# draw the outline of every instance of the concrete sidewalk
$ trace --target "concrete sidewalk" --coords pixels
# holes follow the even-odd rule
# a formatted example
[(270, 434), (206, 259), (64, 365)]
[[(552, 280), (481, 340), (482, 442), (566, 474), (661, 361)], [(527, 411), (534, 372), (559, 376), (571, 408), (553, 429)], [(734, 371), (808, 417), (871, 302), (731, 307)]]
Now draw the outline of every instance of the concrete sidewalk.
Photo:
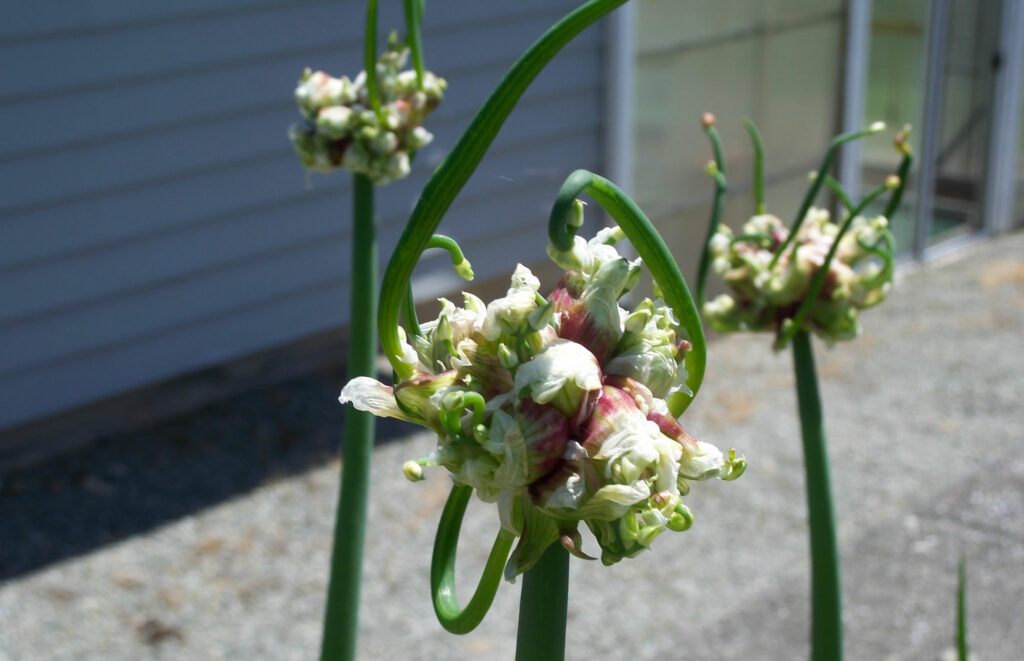
[[(863, 315), (864, 335), (857, 341), (818, 351), (841, 535), (848, 659), (937, 659), (953, 642), (957, 559), (968, 557), (970, 640), (980, 661), (1020, 659), (1024, 645), (1024, 419), (1019, 400), (1024, 386), (1024, 233), (973, 246), (954, 261), (906, 274), (886, 304)], [(735, 483), (699, 483), (687, 500), (697, 519), (691, 531), (660, 536), (651, 551), (610, 568), (573, 559), (567, 659), (806, 659), (808, 574), (803, 473), (789, 354), (772, 355), (767, 335), (724, 338), (711, 345), (706, 385), (682, 421), (690, 432), (723, 448), (734, 446), (749, 459), (748, 472)], [(258, 488), (242, 496), (150, 532), (0, 583), (0, 661), (86, 659), (312, 659), (317, 653), (338, 474), (336, 462)], [(449, 486), (443, 471), (434, 471), (424, 483), (410, 484), (402, 477), (401, 462), (429, 451), (433, 438), (420, 432), (377, 449), (362, 624), (363, 659), (513, 659), (519, 585), (503, 585), (493, 608), (477, 632), (459, 638), (444, 633), (434, 619), (428, 595), (428, 571), (433, 532)], [(497, 525), (493, 509), (475, 502), (465, 523), (460, 572), (463, 599), (470, 593)], [(165, 479), (177, 479), (170, 464)]]

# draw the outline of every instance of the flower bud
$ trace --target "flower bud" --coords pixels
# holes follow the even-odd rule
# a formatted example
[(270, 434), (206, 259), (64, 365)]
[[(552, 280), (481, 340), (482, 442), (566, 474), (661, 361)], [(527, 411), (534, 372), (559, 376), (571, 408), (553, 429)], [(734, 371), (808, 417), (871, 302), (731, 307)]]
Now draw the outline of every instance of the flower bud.
[(351, 124), (352, 112), (350, 108), (343, 106), (329, 106), (321, 109), (317, 115), (316, 130), (325, 137), (333, 140), (338, 139), (350, 132)]
[(537, 307), (537, 291), (540, 285), (539, 280), (524, 266), (520, 264), (513, 275), (511, 285), (505, 297), (491, 302), (487, 307), (487, 312), (482, 328), (483, 335), (489, 340), (497, 340), (502, 333), (513, 335), (523, 331), (529, 316)]
[(601, 389), (601, 372), (596, 358), (582, 345), (561, 338), (544, 349), (530, 360), (520, 365), (515, 377), (515, 392), (521, 396), (526, 395), (539, 404), (552, 404), (568, 418), (574, 419), (580, 411), (590, 391)]
[(572, 207), (569, 215), (566, 221), (566, 226), (571, 230), (577, 230), (582, 227), (584, 220), (584, 204), (580, 199), (575, 199), (572, 204)]
[(405, 146), (411, 151), (416, 151), (431, 143), (433, 139), (433, 135), (427, 130), (421, 126), (417, 126), (405, 137)]
[(410, 460), (403, 464), (403, 472), (405, 476), (409, 481), (414, 482), (420, 481), (424, 479), (422, 467), (417, 461)]
[(409, 173), (411, 168), (408, 154), (404, 152), (396, 152), (389, 157), (387, 167), (387, 176), (392, 180), (404, 179)]

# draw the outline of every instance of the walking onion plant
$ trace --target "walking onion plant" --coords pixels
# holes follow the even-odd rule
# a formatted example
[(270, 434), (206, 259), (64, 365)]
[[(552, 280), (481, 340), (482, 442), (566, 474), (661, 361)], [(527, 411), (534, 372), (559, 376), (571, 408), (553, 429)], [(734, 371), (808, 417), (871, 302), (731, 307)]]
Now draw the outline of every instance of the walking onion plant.
[[(586, 170), (570, 174), (557, 197), (551, 214), (548, 253), (566, 274), (548, 297), (539, 294), (539, 281), (522, 265), (515, 270), (507, 296), (487, 304), (468, 293), (462, 308), (444, 300), (438, 319), (420, 326), (411, 303), (410, 279), (422, 252), (430, 246), (442, 217), (472, 173), (522, 94), (551, 58), (575, 36), (626, 0), (589, 0), (553, 26), (513, 65), (426, 185), (388, 265), (381, 288), (378, 323), (383, 349), (395, 373), (392, 387), (360, 374), (347, 383), (340, 399), (360, 410), (419, 423), (438, 433), (437, 449), (425, 458), (404, 465), (409, 479), (420, 479), (424, 466), (441, 465), (450, 471), (455, 483), (439, 523), (430, 581), (436, 613), (443, 627), (458, 634), (472, 630), (482, 620), (502, 579), (525, 573), (516, 658), (533, 661), (564, 658), (569, 553), (587, 558), (578, 526), (582, 522), (594, 533), (606, 565), (641, 552), (665, 529), (683, 531), (693, 520), (682, 500), (693, 482), (714, 477), (730, 480), (741, 475), (746, 463), (732, 451), (725, 454), (685, 433), (677, 419), (698, 391), (703, 378), (706, 350), (697, 308), (670, 252), (640, 209), (615, 184)], [(481, 499), (498, 503), (501, 524), (478, 587), (465, 607), (458, 606), (454, 583), (455, 554), (463, 513), (474, 489)], [(618, 224), (587, 241), (575, 235), (582, 224), (582, 193), (599, 202)], [(653, 274), (657, 293), (628, 312), (619, 307), (620, 298), (636, 284), (644, 264)], [(613, 245), (627, 237), (641, 258), (633, 262), (621, 257)]]
[[(811, 558), (811, 658), (817, 661), (841, 661), (843, 654), (840, 564), (823, 415), (810, 336), (814, 334), (829, 342), (853, 339), (859, 332), (858, 311), (882, 302), (892, 286), (894, 239), (887, 225), (898, 206), (913, 157), (907, 141), (908, 127), (896, 135), (895, 145), (902, 157), (898, 171), (857, 204), (828, 173), (838, 148), (844, 143), (885, 130), (880, 122), (864, 130), (838, 136), (831, 143), (790, 228), (786, 228), (778, 218), (767, 213), (763, 193), (763, 144), (755, 126), (748, 119), (744, 122), (755, 146), (754, 185), (756, 213), (736, 235), (720, 221), (726, 186), (721, 146), (713, 115), (705, 114), (702, 121), (715, 156), (706, 169), (715, 181), (715, 196), (699, 274), (698, 297), (710, 326), (719, 332), (774, 331), (776, 352), (792, 344), (799, 416), (804, 450)], [(833, 190), (844, 208), (841, 223), (831, 223), (829, 211), (812, 207), (823, 185)], [(709, 267), (719, 274), (730, 291), (706, 302), (704, 285)], [(870, 219), (862, 215), (871, 203), (890, 190), (892, 194), (882, 213)]]
[[(368, 0), (365, 25), (364, 70), (354, 78), (335, 78), (323, 72), (304, 71), (294, 93), (303, 119), (288, 132), (294, 147), (307, 170), (326, 172), (341, 168), (353, 173), (353, 189), (348, 370), (349, 378), (374, 375), (377, 340), (375, 326), (378, 268), (374, 213), (374, 188), (409, 175), (411, 158), (433, 138), (421, 123), (440, 101), (447, 83), (424, 69), (420, 32), (424, 0), (404, 0), (407, 34), (403, 44), (392, 34), (387, 50), (377, 58), (377, 1)], [(374, 417), (361, 411), (349, 410), (345, 418), (342, 464), (343, 472), (338, 504), (321, 650), (321, 660), (350, 660), (356, 658), (359, 602), (367, 511), (371, 454), (374, 438)], [(411, 52), (413, 70), (402, 70)], [(462, 272), (472, 277), (467, 263)]]

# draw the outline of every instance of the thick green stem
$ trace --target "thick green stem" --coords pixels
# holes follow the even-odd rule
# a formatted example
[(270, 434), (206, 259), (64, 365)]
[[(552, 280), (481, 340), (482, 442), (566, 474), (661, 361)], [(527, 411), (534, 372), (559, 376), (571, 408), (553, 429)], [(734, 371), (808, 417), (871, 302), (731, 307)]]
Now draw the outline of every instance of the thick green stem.
[[(320, 661), (350, 661), (356, 658), (359, 601), (366, 522), (370, 465), (374, 436), (374, 416), (349, 406), (345, 414), (341, 488), (338, 503)], [(374, 323), (376, 303), (377, 253), (374, 224), (374, 194), (372, 182), (364, 175), (354, 175), (354, 220), (352, 236), (352, 272), (348, 378), (375, 375), (376, 337)]]
[(587, 27), (627, 0), (591, 0), (569, 14), (552, 27), (517, 60), (479, 111), (451, 152), (435, 171), (427, 183), (387, 266), (381, 291), (378, 321), (383, 349), (400, 379), (410, 378), (412, 369), (401, 361), (402, 350), (398, 332), (399, 315), (409, 280), (417, 262), (442, 218), (481, 160), (503, 124), (522, 95), (548, 62), (574, 37)]
[(811, 661), (841, 661), (843, 657), (843, 641), (840, 562), (830, 482), (830, 472), (822, 409), (810, 336), (806, 331), (798, 331), (793, 340), (793, 355), (804, 456), (809, 523), (811, 566)]
[(564, 661), (565, 649), (569, 570), (569, 553), (558, 543), (550, 545), (535, 565), (524, 575), (519, 614), (516, 655), (516, 661)]

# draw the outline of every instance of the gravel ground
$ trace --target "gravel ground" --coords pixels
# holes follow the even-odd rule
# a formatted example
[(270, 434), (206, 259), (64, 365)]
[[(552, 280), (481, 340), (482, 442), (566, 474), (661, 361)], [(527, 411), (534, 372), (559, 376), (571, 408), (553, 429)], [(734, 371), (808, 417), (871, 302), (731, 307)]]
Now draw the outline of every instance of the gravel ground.
[[(105, 440), (89, 450), (3, 479), (0, 495), (0, 661), (51, 659), (308, 659), (316, 658), (339, 468), (332, 456), (342, 411), (333, 403), (341, 376), (326, 373), (234, 399), (150, 430)], [(1024, 233), (973, 247), (953, 261), (905, 274), (888, 304), (863, 316), (865, 335), (831, 350), (817, 345), (840, 525), (849, 659), (937, 659), (952, 643), (957, 558), (968, 557), (970, 633), (974, 650), (981, 661), (1017, 659), (1024, 644), (1024, 418), (1017, 403), (1024, 388)], [(699, 484), (687, 500), (698, 520), (690, 532), (662, 535), (651, 551), (610, 568), (573, 559), (567, 659), (806, 659), (808, 574), (802, 468), (789, 357), (771, 353), (766, 335), (723, 338), (712, 345), (706, 386), (683, 421), (691, 432), (722, 447), (735, 446), (748, 457), (749, 470), (738, 482)], [(505, 585), (480, 629), (462, 638), (445, 634), (434, 619), (426, 592), (432, 534), (447, 493), (447, 477), (435, 471), (424, 483), (410, 484), (401, 476), (402, 461), (427, 452), (432, 438), (402, 424), (388, 424), (375, 455), (361, 643), (363, 659), (512, 659), (519, 586)], [(497, 526), (494, 510), (474, 502), (464, 527), (459, 583), (470, 590)]]

